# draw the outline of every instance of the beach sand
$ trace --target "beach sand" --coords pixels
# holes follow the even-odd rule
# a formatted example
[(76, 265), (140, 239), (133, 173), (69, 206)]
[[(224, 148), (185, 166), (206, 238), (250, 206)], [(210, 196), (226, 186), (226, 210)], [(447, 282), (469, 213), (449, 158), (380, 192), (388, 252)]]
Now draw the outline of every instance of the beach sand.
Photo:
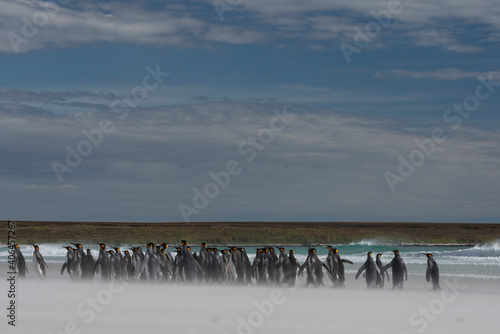
[(363, 279), (355, 280), (353, 274), (346, 275), (346, 289), (331, 288), (331, 283), (325, 279), (326, 287), (304, 287), (304, 280), (300, 280), (295, 288), (281, 287), (234, 286), (203, 285), (102, 282), (98, 279), (88, 283), (72, 281), (67, 276), (61, 277), (59, 273), (60, 265), (53, 263), (44, 282), (34, 276), (30, 266), (30, 274), (26, 279), (17, 281), (16, 294), (16, 327), (7, 325), (8, 287), (6, 263), (0, 265), (2, 274), (0, 289), (2, 297), (2, 333), (148, 333), (266, 333), (385, 333), (497, 333), (500, 323), (498, 312), (500, 305), (500, 282), (496, 280), (474, 279), (442, 279), (442, 291), (433, 291), (422, 275), (410, 275), (403, 290), (392, 290), (390, 283), (382, 290), (367, 290)]

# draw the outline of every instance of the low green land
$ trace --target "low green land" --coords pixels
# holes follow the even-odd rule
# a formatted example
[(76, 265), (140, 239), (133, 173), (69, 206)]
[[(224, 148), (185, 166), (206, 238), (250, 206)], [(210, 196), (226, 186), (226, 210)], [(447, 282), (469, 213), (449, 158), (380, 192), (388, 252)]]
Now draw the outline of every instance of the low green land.
[[(159, 242), (178, 243), (182, 238), (193, 244), (205, 242), (211, 244), (230, 244), (245, 245), (266, 244), (277, 245), (344, 244), (365, 239), (376, 239), (384, 243), (435, 244), (473, 244), (489, 242), (500, 238), (500, 224), (417, 223), (321, 222), (218, 222), (196, 223), (131, 223), (109, 222), (70, 222), (16, 221), (16, 242), (20, 244), (66, 242), (77, 242), (82, 243), (97, 242), (130, 244), (134, 243)], [(2, 244), (7, 243), (7, 221), (1, 221), (0, 230), (3, 239)]]

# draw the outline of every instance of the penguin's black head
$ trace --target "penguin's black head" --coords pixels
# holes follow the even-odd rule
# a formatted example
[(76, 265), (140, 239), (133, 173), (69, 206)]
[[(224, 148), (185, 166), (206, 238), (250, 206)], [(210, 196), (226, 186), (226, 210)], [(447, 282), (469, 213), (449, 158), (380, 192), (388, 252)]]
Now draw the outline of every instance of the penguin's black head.
[(19, 245), (17, 244), (15, 244), (15, 248), (19, 248)]
[(71, 243), (79, 249), (82, 248), (82, 245), (77, 243)]
[(289, 250), (289, 254), (294, 254), (294, 250)]
[(120, 252), (120, 248), (117, 247), (113, 247), (116, 252)]
[(315, 253), (316, 251), (316, 249), (315, 248), (311, 248), (310, 251), (311, 253)]
[(328, 250), (332, 250), (334, 248), (330, 245), (328, 245), (326, 246)]
[(181, 240), (181, 244), (183, 245), (187, 245), (187, 241), (185, 240)]
[(367, 256), (372, 256), (372, 252), (367, 252)]
[(433, 256), (432, 253), (421, 253), (427, 256), (427, 258), (429, 258)]
[(280, 252), (284, 251), (286, 249), (282, 247), (280, 247), (278, 248)]
[(73, 249), (72, 248), (71, 246), (61, 246), (64, 248), (68, 250), (68, 251)]
[(105, 248), (106, 250), (106, 245), (102, 243), (98, 243), (99, 246), (100, 244), (100, 248), (104, 250)]
[(202, 247), (206, 247), (208, 245), (204, 242), (202, 243), (201, 244)]
[(375, 256), (377, 256), (377, 258), (382, 256), (383, 253), (379, 253)]
[(126, 249), (124, 252), (125, 254), (129, 254), (129, 253)]
[(216, 253), (218, 252), (218, 249), (217, 248), (213, 248), (213, 252)]
[(38, 245), (34, 245), (35, 244), (32, 245), (36, 251), (37, 249), (38, 251), (39, 247)]
[(333, 248), (332, 250), (334, 253), (338, 253), (338, 249)]

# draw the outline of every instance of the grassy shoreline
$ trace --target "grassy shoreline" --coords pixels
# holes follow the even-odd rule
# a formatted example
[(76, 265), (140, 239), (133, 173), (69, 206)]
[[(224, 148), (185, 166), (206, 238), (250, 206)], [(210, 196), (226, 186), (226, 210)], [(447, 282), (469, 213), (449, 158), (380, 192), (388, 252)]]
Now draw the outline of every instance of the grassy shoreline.
[[(165, 241), (171, 243), (176, 243), (183, 238), (193, 244), (204, 242), (215, 244), (262, 245), (267, 244), (278, 245), (346, 244), (368, 239), (376, 239), (379, 243), (396, 244), (470, 245), (494, 241), (500, 238), (500, 224), (431, 223), (382, 223), (360, 222), (225, 222), (179, 223), (99, 222), (27, 221), (16, 221), (16, 242), (22, 244), (36, 243), (77, 242), (86, 243), (91, 242), (122, 243), (127, 244)], [(7, 220), (0, 221), (0, 232), (7, 241)]]

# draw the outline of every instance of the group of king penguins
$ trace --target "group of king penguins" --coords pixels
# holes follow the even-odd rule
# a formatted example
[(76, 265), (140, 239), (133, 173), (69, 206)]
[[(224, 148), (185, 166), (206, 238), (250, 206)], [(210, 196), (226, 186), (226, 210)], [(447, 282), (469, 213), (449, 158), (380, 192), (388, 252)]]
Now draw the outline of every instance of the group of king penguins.
[[(339, 250), (327, 245), (328, 254), (324, 262), (319, 259), (316, 248), (309, 248), (305, 262), (301, 265), (295, 257), (293, 249), (286, 252), (284, 247), (279, 247), (279, 256), (272, 247), (257, 248), (255, 258), (251, 262), (244, 248), (233, 246), (221, 250), (208, 247), (206, 243), (202, 243), (199, 253), (193, 253), (186, 240), (182, 240), (180, 246), (176, 246), (175, 257), (168, 250), (168, 244), (162, 242), (158, 245), (149, 242), (144, 253), (141, 247), (130, 247), (131, 252), (115, 247), (107, 248), (106, 244), (99, 242), (100, 250), (96, 260), (88, 248), (85, 253), (81, 244), (71, 243), (75, 246), (62, 246), (67, 249), (66, 260), (61, 268), (61, 276), (66, 272), (73, 279), (91, 280), (98, 274), (104, 280), (115, 279), (184, 282), (231, 283), (268, 285), (283, 285), (294, 286), (297, 276), (303, 277), (304, 270), (306, 274), (306, 285), (323, 286), (324, 268), (334, 287), (345, 287), (344, 263), (353, 264), (353, 262), (340, 258)], [(384, 266), (381, 260), (382, 253), (377, 254), (374, 261), (371, 251), (367, 253), (367, 259), (355, 274), (356, 281), (363, 272), (368, 288), (383, 288), (386, 276), (389, 282), (388, 268), (392, 269), (393, 288), (402, 289), (407, 277), (407, 269), (399, 251), (394, 249), (394, 258)], [(439, 290), (439, 268), (431, 253), (423, 253), (427, 258), (426, 281), (432, 283), (434, 289)], [(47, 265), (44, 260), (38, 245), (34, 245), (33, 262), (35, 271), (41, 278), (45, 278)], [(28, 271), (24, 257), (17, 243), (15, 249), (15, 267), (19, 277), (24, 277)]]

